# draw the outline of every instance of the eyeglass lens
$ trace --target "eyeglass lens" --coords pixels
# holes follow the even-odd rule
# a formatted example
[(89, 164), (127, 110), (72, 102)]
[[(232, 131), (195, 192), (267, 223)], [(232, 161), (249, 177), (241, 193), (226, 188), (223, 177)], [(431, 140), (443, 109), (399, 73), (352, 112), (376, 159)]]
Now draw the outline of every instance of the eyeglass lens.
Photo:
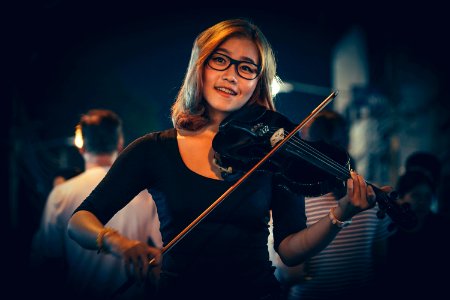
[(228, 69), (232, 64), (236, 65), (236, 69), (239, 76), (243, 77), (244, 79), (248, 79), (250, 80), (256, 78), (259, 72), (259, 67), (252, 63), (244, 61), (238, 61), (231, 58), (223, 54), (217, 53), (213, 53), (208, 60), (208, 65), (212, 68), (216, 70), (221, 71)]

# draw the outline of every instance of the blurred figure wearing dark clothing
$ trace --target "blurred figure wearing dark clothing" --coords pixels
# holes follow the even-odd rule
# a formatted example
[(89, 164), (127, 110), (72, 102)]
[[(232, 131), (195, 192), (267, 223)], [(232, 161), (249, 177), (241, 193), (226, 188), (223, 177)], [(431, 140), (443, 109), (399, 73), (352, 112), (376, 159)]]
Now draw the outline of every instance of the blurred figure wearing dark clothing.
[(399, 203), (403, 205), (409, 205), (411, 209), (417, 216), (419, 221), (416, 227), (408, 231), (399, 228), (395, 234), (388, 239), (388, 255), (387, 276), (383, 280), (389, 287), (389, 293), (407, 299), (423, 299), (427, 297), (431, 299), (438, 299), (443, 293), (448, 282), (447, 277), (441, 275), (449, 269), (449, 258), (450, 248), (443, 238), (450, 228), (450, 223), (448, 219), (431, 211), (431, 203), (434, 191), (433, 181), (427, 174), (419, 170), (411, 170), (405, 172), (398, 180), (396, 189), (399, 194)]
[(415, 151), (406, 158), (405, 165), (405, 171), (420, 171), (424, 173), (430, 179), (432, 187), (432, 195), (431, 210), (435, 213), (441, 213), (444, 207), (443, 199), (439, 199), (438, 192), (441, 182), (442, 166), (441, 162), (438, 157), (434, 154), (429, 152), (423, 151)]

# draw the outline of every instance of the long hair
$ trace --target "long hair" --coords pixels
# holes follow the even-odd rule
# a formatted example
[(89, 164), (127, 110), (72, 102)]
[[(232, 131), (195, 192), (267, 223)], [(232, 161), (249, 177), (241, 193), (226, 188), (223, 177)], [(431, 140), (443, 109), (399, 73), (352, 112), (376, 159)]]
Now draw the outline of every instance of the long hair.
[(254, 42), (257, 47), (261, 66), (261, 70), (255, 90), (248, 102), (249, 105), (256, 103), (262, 105), (271, 110), (275, 110), (271, 89), (271, 85), (276, 73), (276, 63), (272, 48), (263, 34), (258, 27), (249, 21), (244, 19), (232, 19), (220, 22), (208, 28), (198, 35), (194, 42), (188, 67), (183, 83), (177, 95), (176, 100), (172, 106), (171, 111), (172, 120), (174, 127), (189, 130), (197, 130), (207, 125), (210, 122), (205, 105), (202, 92), (203, 88), (203, 83), (202, 76), (204, 67), (208, 58), (213, 51), (229, 38), (238, 36), (248, 38)]

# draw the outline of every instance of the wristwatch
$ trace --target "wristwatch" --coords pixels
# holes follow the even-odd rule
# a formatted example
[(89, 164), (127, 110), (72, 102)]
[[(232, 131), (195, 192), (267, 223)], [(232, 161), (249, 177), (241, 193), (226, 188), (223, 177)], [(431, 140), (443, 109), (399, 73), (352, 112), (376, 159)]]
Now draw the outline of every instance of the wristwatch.
[(329, 215), (328, 215), (332, 223), (333, 224), (340, 228), (342, 228), (346, 227), (352, 223), (352, 221), (351, 219), (346, 221), (340, 221), (339, 218), (338, 220), (334, 214), (334, 209), (337, 207), (332, 207), (329, 212)]

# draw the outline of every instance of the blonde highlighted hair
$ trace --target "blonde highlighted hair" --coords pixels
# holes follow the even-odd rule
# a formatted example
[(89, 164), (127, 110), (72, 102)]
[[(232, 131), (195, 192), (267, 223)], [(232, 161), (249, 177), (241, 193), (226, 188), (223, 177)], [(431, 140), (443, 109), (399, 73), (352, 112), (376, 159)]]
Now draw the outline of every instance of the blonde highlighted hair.
[(258, 82), (254, 92), (247, 104), (252, 104), (256, 103), (264, 106), (268, 109), (275, 110), (271, 89), (271, 85), (276, 73), (276, 62), (271, 46), (263, 34), (258, 27), (248, 20), (242, 19), (232, 19), (220, 22), (208, 28), (198, 35), (194, 42), (188, 67), (183, 83), (179, 91), (175, 101), (171, 109), (171, 116), (174, 127), (179, 129), (196, 130), (206, 126), (210, 121), (206, 111), (205, 103), (202, 92), (203, 89), (202, 72), (208, 58), (221, 44), (231, 37), (244, 37), (253, 41), (258, 49), (261, 68), (261, 72), (258, 78)]

